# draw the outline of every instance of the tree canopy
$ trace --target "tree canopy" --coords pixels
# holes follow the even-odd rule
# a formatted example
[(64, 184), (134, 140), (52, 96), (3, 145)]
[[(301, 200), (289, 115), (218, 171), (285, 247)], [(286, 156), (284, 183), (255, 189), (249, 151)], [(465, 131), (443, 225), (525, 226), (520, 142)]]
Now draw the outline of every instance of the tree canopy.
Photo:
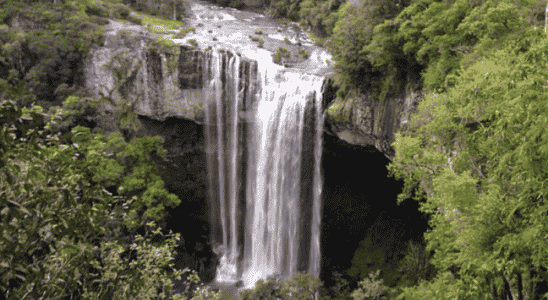
[(416, 114), (401, 132), (397, 134), (393, 145), (397, 154), (389, 167), (395, 176), (404, 180), (405, 188), (399, 200), (411, 197), (421, 201), (421, 210), (431, 215), (431, 230), (425, 234), (429, 250), (434, 250), (433, 263), (440, 272), (435, 280), (404, 289), (403, 297), (407, 299), (440, 298), (463, 299), (500, 299), (517, 295), (518, 299), (538, 299), (548, 296), (545, 292), (547, 287), (548, 217), (546, 159), (548, 152), (548, 118), (546, 114), (548, 107), (548, 74), (546, 68), (548, 61), (548, 39), (541, 29), (526, 28), (520, 40), (509, 40), (474, 64), (458, 69), (459, 76), (449, 77), (454, 85), (448, 92), (427, 94), (420, 103)]

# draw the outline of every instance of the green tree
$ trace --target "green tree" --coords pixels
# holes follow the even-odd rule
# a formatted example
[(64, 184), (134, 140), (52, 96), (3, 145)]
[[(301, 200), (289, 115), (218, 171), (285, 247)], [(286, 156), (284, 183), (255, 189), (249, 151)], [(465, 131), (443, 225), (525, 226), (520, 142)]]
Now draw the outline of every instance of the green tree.
[(380, 270), (378, 270), (374, 273), (370, 273), (367, 278), (359, 282), (359, 288), (352, 292), (351, 296), (355, 300), (376, 300), (385, 299), (389, 289), (383, 285), (383, 280), (378, 278)]
[(307, 273), (296, 273), (283, 284), (290, 295), (289, 299), (296, 300), (314, 300), (319, 299), (315, 296), (320, 294), (320, 289), (324, 286), (317, 276)]
[(332, 35), (336, 23), (339, 17), (337, 11), (344, 2), (345, 1), (339, 0), (320, 1), (316, 0), (305, 0), (300, 4), (299, 19), (300, 23), (304, 24), (312, 29), (312, 32), (316, 35), (322, 37), (328, 37)]
[(288, 296), (282, 281), (278, 275), (272, 275), (268, 276), (266, 281), (262, 279), (258, 280), (255, 284), (255, 287), (252, 289), (247, 289), (240, 292), (239, 295), (242, 300), (268, 300), (287, 299)]
[(279, 275), (272, 275), (268, 276), (266, 281), (262, 279), (258, 280), (253, 289), (246, 289), (239, 292), (240, 299), (245, 300), (256, 300), (260, 299), (267, 300), (305, 300), (309, 299), (314, 300), (319, 299), (320, 291), (323, 296), (323, 284), (315, 275), (304, 273), (295, 273), (289, 279), (284, 282), (280, 279)]
[[(409, 73), (409, 70), (422, 70), (423, 85), (431, 91), (442, 91), (452, 85), (445, 80), (449, 75), (457, 73), (461, 65), (467, 66), (473, 64), (479, 58), (500, 46), (500, 40), (507, 39), (515, 39), (523, 35), (522, 30), (533, 21), (531, 16), (539, 9), (536, 1), (472, 1), (466, 0), (446, 1), (425, 0), (413, 2), (394, 18), (386, 21), (375, 28), (372, 42), (363, 48), (373, 66), (384, 72), (385, 80), (396, 77), (401, 73)], [(420, 67), (415, 66), (416, 62)]]
[(278, 18), (285, 18), (289, 19), (293, 21), (298, 21), (299, 19), (300, 5), (303, 0), (272, 0), (269, 7), (265, 13), (271, 17)]
[(435, 274), (434, 266), (430, 263), (431, 257), (431, 253), (427, 251), (424, 244), (413, 241), (409, 241), (407, 251), (404, 257), (400, 262), (399, 270), (402, 276), (400, 282), (398, 282), (398, 286), (412, 286), (417, 284), (424, 280), (429, 281)]
[(160, 0), (162, 1), (154, 0), (124, 0), (124, 3), (137, 10), (153, 15), (158, 15), (167, 18), (171, 18), (174, 20), (180, 20), (184, 17), (186, 13), (189, 8), (190, 2), (186, 0)]
[(395, 17), (397, 13), (407, 5), (408, 1), (382, 0), (384, 1), (364, 0), (358, 1), (350, 1), (340, 7), (337, 13), (338, 17), (333, 30), (333, 34), (326, 43), (327, 48), (332, 52), (335, 63), (336, 79), (336, 84), (341, 87), (339, 95), (343, 95), (354, 89), (363, 92), (373, 87), (378, 89), (379, 83), (378, 78), (383, 76), (378, 69), (374, 68), (368, 57), (368, 51), (365, 47), (372, 41), (375, 27), (384, 21)]
[(160, 138), (145, 137), (126, 144), (120, 134), (111, 134), (108, 138), (101, 134), (92, 134), (88, 128), (78, 126), (73, 128), (69, 142), (61, 142), (57, 135), (49, 133), (45, 126), (48, 119), (40, 107), (22, 108), (9, 101), (0, 104), (2, 120), (0, 135), (0, 217), (0, 290), (8, 299), (39, 298), (129, 298), (138, 295), (147, 300), (169, 295), (173, 287), (173, 280), (182, 274), (172, 266), (177, 236), (161, 230), (166, 213), (164, 208), (179, 205), (180, 199), (166, 191), (151, 158), (163, 154)]
[(405, 129), (396, 135), (394, 145), (397, 154), (389, 168), (395, 176), (404, 180), (405, 185), (399, 201), (412, 196), (421, 202), (421, 210), (431, 215), (430, 225), (432, 229), (426, 233), (427, 249), (435, 251), (431, 261), (438, 271), (437, 277), (430, 282), (423, 282), (416, 286), (403, 289), (405, 299), (441, 298), (462, 299), (498, 299), (502, 298), (535, 299), (546, 298), (545, 289), (548, 285), (547, 235), (548, 227), (546, 189), (546, 155), (548, 151), (548, 118), (544, 113), (548, 107), (546, 61), (548, 53), (548, 39), (541, 29), (526, 28), (521, 39), (501, 43), (500, 50), (493, 51), (474, 65), (460, 68), (457, 76), (450, 77), (455, 86), (445, 93), (426, 95), (419, 105), (417, 112)]
[[(92, 44), (100, 42), (102, 38), (102, 29), (87, 16), (83, 10), (67, 5), (36, 2), (32, 3), (10, 1), (9, 5), (3, 4), (0, 22), (0, 77), (9, 83), (5, 97), (9, 99), (14, 99), (27, 106), (34, 102), (50, 106), (52, 102), (63, 100), (68, 94), (76, 92), (82, 79), (78, 71)], [(16, 23), (17, 18), (24, 22)]]

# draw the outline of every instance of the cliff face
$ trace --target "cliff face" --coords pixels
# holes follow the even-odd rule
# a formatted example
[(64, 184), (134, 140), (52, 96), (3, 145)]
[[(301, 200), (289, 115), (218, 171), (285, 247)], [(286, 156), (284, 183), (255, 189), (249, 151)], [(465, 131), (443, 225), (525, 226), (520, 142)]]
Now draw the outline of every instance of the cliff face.
[(126, 25), (111, 20), (106, 36), (104, 45), (92, 49), (85, 67), (86, 85), (91, 93), (106, 100), (106, 109), (111, 109), (120, 105), (132, 106), (138, 115), (146, 116), (158, 120), (164, 120), (169, 117), (178, 117), (202, 123), (204, 118), (202, 103), (204, 95), (201, 91), (202, 81), (199, 60), (203, 53), (186, 46), (165, 46), (161, 40), (157, 40), (143, 32), (142, 27)]
[[(208, 96), (203, 89), (206, 79), (204, 73), (208, 65), (203, 63), (211, 54), (211, 50), (202, 50), (190, 46), (167, 43), (163, 36), (154, 36), (144, 31), (142, 26), (123, 24), (112, 20), (107, 27), (105, 43), (92, 49), (86, 64), (85, 72), (87, 89), (93, 94), (103, 99), (106, 111), (122, 107), (132, 108), (138, 115), (161, 121), (171, 117), (181, 118), (200, 124), (205, 124), (205, 110), (204, 103)], [(334, 90), (329, 80), (325, 80), (323, 89), (324, 109), (326, 109), (325, 128), (327, 132), (351, 144), (363, 146), (373, 146), (390, 158), (394, 155), (390, 145), (394, 132), (407, 121), (415, 106), (419, 95), (410, 89), (398, 97), (381, 102), (364, 95), (356, 96), (344, 101), (340, 99), (333, 100)], [(252, 74), (256, 74), (258, 61), (241, 56), (242, 70), (239, 75), (243, 90), (253, 90), (256, 83)], [(318, 53), (316, 62), (310, 59), (305, 62), (311, 70), (319, 70), (313, 65), (325, 57)], [(236, 55), (228, 51), (222, 54), (228, 60), (230, 55)], [(316, 50), (309, 48), (311, 53)]]
[(365, 95), (354, 96), (344, 100), (338, 98), (330, 104), (326, 112), (326, 131), (351, 144), (363, 146), (373, 146), (389, 158), (393, 157), (394, 152), (390, 145), (393, 140), (393, 135), (410, 117), (417, 103), (419, 96), (418, 92), (408, 89), (398, 97), (391, 98), (381, 101)]

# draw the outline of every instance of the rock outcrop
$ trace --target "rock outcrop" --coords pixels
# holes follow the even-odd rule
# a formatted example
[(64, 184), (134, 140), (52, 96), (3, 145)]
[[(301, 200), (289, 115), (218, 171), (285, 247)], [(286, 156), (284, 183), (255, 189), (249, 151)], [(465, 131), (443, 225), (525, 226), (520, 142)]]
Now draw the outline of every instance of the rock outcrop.
[(338, 98), (330, 104), (326, 112), (325, 127), (328, 132), (351, 144), (363, 146), (373, 146), (383, 153), (389, 158), (393, 157), (394, 151), (390, 145), (393, 139), (393, 135), (401, 126), (407, 122), (414, 110), (418, 100), (419, 94), (411, 89), (408, 89), (398, 97), (390, 98), (383, 101), (379, 101), (372, 97), (365, 95), (350, 97), (346, 100)]
[[(279, 30), (275, 24), (264, 28), (263, 38), (273, 44), (262, 49), (247, 40), (241, 44), (234, 43), (210, 44), (212, 39), (208, 35), (213, 30), (222, 26), (229, 28), (230, 22), (237, 22), (237, 17), (248, 18), (249, 15), (228, 18), (225, 12), (210, 11), (216, 18), (209, 18), (204, 9), (198, 11), (200, 21), (221, 20), (225, 23), (202, 24), (201, 31), (195, 32), (183, 40), (174, 39), (168, 34), (151, 34), (141, 26), (125, 24), (111, 20), (107, 30), (104, 44), (93, 48), (87, 60), (85, 71), (86, 85), (89, 91), (97, 97), (102, 98), (105, 110), (131, 109), (139, 115), (161, 121), (174, 117), (193, 121), (199, 124), (205, 124), (204, 102), (209, 97), (203, 88), (206, 80), (204, 76), (205, 68), (210, 68), (206, 62), (213, 51), (221, 52), (227, 62), (231, 55), (241, 55), (242, 70), (239, 75), (241, 85), (255, 85), (256, 81), (251, 74), (256, 74), (259, 61), (271, 58), (259, 52), (273, 51)], [(394, 155), (390, 145), (394, 133), (401, 125), (406, 123), (417, 102), (418, 94), (410, 89), (399, 96), (382, 102), (367, 96), (356, 96), (345, 100), (335, 99), (332, 81), (326, 79), (324, 85), (324, 109), (326, 109), (325, 127), (326, 131), (351, 144), (363, 146), (373, 146), (390, 158)], [(310, 58), (301, 62), (295, 67), (330, 78), (329, 58), (324, 50), (311, 44), (306, 47), (304, 42), (302, 47), (311, 53)], [(199, 42), (203, 49), (183, 44), (193, 37), (202, 38)], [(228, 29), (224, 34), (236, 36), (237, 32)], [(220, 49), (220, 44), (233, 51)], [(242, 49), (243, 55), (236, 53), (237, 49)], [(255, 87), (238, 87), (247, 90)], [(252, 54), (246, 59), (246, 52)], [(268, 34), (268, 29), (274, 33)], [(297, 31), (296, 36), (301, 36)]]
[(86, 85), (91, 93), (106, 100), (106, 109), (113, 109), (117, 106), (132, 106), (138, 115), (146, 116), (158, 120), (164, 120), (169, 117), (176, 117), (203, 123), (204, 118), (202, 85), (200, 64), (197, 62), (204, 54), (187, 46), (166, 46), (160, 39), (156, 40), (144, 32), (140, 26), (130, 26), (111, 21), (104, 45), (92, 49), (85, 67)]

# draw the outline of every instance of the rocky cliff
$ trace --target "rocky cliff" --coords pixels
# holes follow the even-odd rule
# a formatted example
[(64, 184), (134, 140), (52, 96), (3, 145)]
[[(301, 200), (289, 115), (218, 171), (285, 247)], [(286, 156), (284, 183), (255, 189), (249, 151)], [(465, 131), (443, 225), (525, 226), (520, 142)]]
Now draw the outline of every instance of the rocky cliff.
[(390, 145), (393, 139), (393, 134), (403, 125), (407, 122), (414, 110), (420, 94), (409, 88), (398, 97), (389, 98), (384, 101), (380, 101), (368, 95), (356, 95), (345, 100), (337, 98), (329, 106), (326, 112), (326, 131), (353, 145), (368, 146), (373, 146), (383, 153), (389, 158), (393, 157), (394, 151)]
[(198, 61), (204, 53), (185, 46), (166, 46), (160, 39), (156, 39), (144, 31), (141, 26), (133, 25), (125, 25), (112, 20), (106, 34), (105, 43), (92, 49), (85, 67), (86, 85), (89, 91), (96, 96), (109, 100), (101, 102), (107, 103), (106, 109), (112, 109), (116, 106), (123, 105), (132, 106), (139, 115), (158, 120), (164, 120), (169, 117), (177, 117), (203, 123), (204, 115), (202, 104), (204, 95), (200, 92), (202, 86), (200, 65)]
[[(108, 111), (120, 106), (131, 107), (139, 115), (161, 121), (174, 117), (193, 121), (199, 124), (205, 124), (204, 101), (209, 96), (204, 91), (204, 69), (209, 67), (205, 62), (214, 50), (227, 61), (231, 55), (239, 55), (243, 66), (239, 75), (240, 83), (245, 90), (254, 90), (249, 85), (257, 85), (251, 74), (256, 73), (258, 63), (264, 59), (276, 61), (281, 46), (290, 50), (289, 58), (283, 58), (281, 64), (315, 74), (320, 74), (329, 78), (332, 74), (329, 57), (325, 50), (315, 46), (299, 29), (294, 27), (286, 28), (257, 14), (232, 10), (222, 11), (216, 7), (195, 6), (196, 15), (194, 21), (198, 32), (189, 33), (184, 39), (175, 39), (168, 35), (154, 34), (147, 31), (141, 26), (124, 24), (111, 20), (108, 26), (104, 44), (92, 49), (85, 67), (86, 86), (91, 93), (103, 99)], [(326, 131), (351, 144), (363, 146), (374, 146), (388, 157), (394, 155), (390, 145), (393, 134), (410, 117), (419, 95), (410, 89), (398, 97), (381, 102), (367, 96), (355, 96), (346, 100), (334, 99), (334, 91), (330, 80), (326, 79), (323, 90), (326, 127)], [(261, 37), (265, 46), (252, 43), (244, 36), (253, 34), (259, 31), (264, 31)], [(199, 47), (187, 45), (191, 39), (198, 40)], [(306, 52), (309, 58), (305, 59), (297, 55), (297, 51)], [(238, 22), (247, 22), (237, 27)], [(258, 24), (256, 29), (250, 24)]]

